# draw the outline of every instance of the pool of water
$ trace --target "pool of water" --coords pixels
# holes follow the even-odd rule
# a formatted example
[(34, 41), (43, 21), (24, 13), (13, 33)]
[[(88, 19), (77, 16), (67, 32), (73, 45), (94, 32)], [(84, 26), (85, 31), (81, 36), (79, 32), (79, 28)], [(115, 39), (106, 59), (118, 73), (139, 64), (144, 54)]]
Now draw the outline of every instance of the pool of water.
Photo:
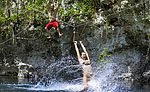
[(59, 88), (49, 87), (51, 86), (47, 87), (41, 87), (43, 86), (35, 87), (38, 85), (28, 84), (5, 84), (1, 83), (0, 86), (0, 92), (71, 92), (66, 90), (61, 89), (61, 87)]
[(58, 90), (44, 89), (39, 89), (33, 88), (35, 89), (31, 88), (34, 86), (28, 84), (24, 85), (26, 84), (23, 85), (15, 84), (1, 84), (0, 87), (0, 92), (68, 92), (70, 91)]
[(74, 92), (78, 91), (82, 89), (82, 85), (80, 84), (76, 84), (62, 83), (56, 82), (52, 84), (50, 84), (46, 86), (44, 86), (40, 84), (34, 84), (30, 83), (27, 79), (22, 79), (18, 80), (16, 77), (0, 77), (0, 92)]
[[(71, 83), (63, 83), (61, 82), (62, 83), (56, 82), (52, 83), (46, 86), (44, 86), (40, 84), (33, 84), (24, 79), (25, 80), (19, 80), (15, 77), (0, 77), (0, 92), (78, 92), (83, 89), (82, 83), (75, 83), (77, 84)], [(97, 80), (91, 80), (89, 83), (90, 88), (91, 89), (86, 92), (150, 92), (149, 86), (148, 88), (140, 87), (138, 87), (138, 85), (134, 87), (130, 88), (128, 88), (124, 86), (112, 85), (113, 87), (106, 86), (104, 87), (105, 84), (101, 84), (100, 86), (100, 82)]]

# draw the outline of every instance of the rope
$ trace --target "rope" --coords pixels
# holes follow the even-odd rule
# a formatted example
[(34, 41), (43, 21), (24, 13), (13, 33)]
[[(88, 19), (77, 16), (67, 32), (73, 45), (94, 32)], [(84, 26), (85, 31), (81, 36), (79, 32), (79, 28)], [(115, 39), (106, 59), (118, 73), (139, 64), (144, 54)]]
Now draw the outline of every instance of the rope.
[(73, 23), (73, 43), (75, 40), (75, 23)]
[(73, 43), (75, 40), (75, 30), (73, 33)]
[[(116, 13), (113, 13), (106, 16), (104, 17), (108, 17), (113, 15), (118, 14), (121, 12), (124, 12), (126, 10), (131, 9), (137, 6), (135, 5), (133, 6), (132, 6), (129, 8), (127, 8), (123, 10)], [(78, 27), (88, 23), (89, 23), (91, 22), (86, 22), (82, 24), (81, 24), (74, 26), (76, 25), (72, 25), (66, 22), (62, 22), (70, 26), (76, 28), (74, 27)], [(48, 16), (43, 12), (38, 10), (30, 6), (29, 7), (31, 8), (35, 11), (37, 11), (41, 13), (45, 16)], [(7, 40), (1, 43), (0, 44), (0, 45), (4, 44), (10, 40), (14, 38), (12, 37)], [(74, 33), (73, 42), (75, 39), (75, 35)], [(17, 34), (15, 36), (19, 35), (22, 31)], [(95, 26), (96, 27), (99, 29), (99, 27)], [(26, 29), (28, 28), (27, 26)]]

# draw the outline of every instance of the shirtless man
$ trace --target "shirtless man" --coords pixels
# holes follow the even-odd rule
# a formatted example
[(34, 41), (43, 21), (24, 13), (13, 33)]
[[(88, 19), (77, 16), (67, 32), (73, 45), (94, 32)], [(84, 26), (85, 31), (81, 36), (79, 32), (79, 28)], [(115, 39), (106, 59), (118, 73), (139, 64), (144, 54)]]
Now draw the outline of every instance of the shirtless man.
[(90, 79), (91, 70), (91, 66), (90, 59), (85, 47), (84, 46), (81, 40), (80, 43), (80, 44), (84, 52), (81, 53), (81, 56), (79, 50), (77, 46), (77, 41), (74, 41), (74, 44), (77, 55), (78, 60), (80, 64), (81, 66), (82, 64), (83, 76), (83, 82), (84, 90), (87, 90), (88, 88), (88, 82)]
[(58, 27), (58, 23), (55, 18), (52, 18), (50, 22), (46, 24), (45, 29), (47, 29), (48, 33), (49, 33), (49, 37), (47, 38), (51, 38), (50, 29), (51, 31), (53, 27), (58, 33), (59, 37), (63, 35), (61, 34), (59, 28)]

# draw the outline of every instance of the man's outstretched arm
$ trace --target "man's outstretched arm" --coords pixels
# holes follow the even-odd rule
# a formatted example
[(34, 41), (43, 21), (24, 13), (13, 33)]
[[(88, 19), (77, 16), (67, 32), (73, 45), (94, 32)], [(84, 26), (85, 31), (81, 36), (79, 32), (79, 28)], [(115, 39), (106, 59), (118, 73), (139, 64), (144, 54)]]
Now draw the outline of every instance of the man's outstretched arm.
[(74, 41), (74, 44), (77, 55), (79, 61), (80, 58), (80, 54), (79, 50), (77, 46), (77, 41)]
[(81, 40), (80, 42), (81, 46), (86, 55), (88, 59), (89, 61), (90, 59), (88, 53), (84, 45), (83, 44)]

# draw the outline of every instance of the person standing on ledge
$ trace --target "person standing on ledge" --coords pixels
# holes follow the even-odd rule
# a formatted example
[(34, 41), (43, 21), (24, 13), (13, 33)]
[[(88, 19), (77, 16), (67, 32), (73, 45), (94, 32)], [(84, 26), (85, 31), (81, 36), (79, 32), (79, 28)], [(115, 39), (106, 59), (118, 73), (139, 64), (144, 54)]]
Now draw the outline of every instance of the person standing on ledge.
[(92, 72), (91, 71), (92, 67), (91, 66), (90, 59), (85, 47), (82, 42), (81, 40), (80, 43), (80, 44), (84, 52), (81, 53), (81, 56), (77, 45), (77, 41), (74, 41), (74, 44), (77, 55), (78, 60), (80, 65), (82, 65), (83, 75), (83, 83), (84, 89), (81, 91), (79, 92), (83, 92), (88, 89), (88, 81), (90, 80), (90, 76)]
[(49, 34), (48, 38), (51, 38), (51, 34), (50, 31), (54, 29), (55, 30), (58, 32), (59, 37), (63, 36), (62, 35), (62, 33), (60, 33), (60, 31), (58, 27), (59, 24), (58, 23), (54, 17), (53, 17), (50, 22), (46, 24), (45, 28), (48, 32)]

